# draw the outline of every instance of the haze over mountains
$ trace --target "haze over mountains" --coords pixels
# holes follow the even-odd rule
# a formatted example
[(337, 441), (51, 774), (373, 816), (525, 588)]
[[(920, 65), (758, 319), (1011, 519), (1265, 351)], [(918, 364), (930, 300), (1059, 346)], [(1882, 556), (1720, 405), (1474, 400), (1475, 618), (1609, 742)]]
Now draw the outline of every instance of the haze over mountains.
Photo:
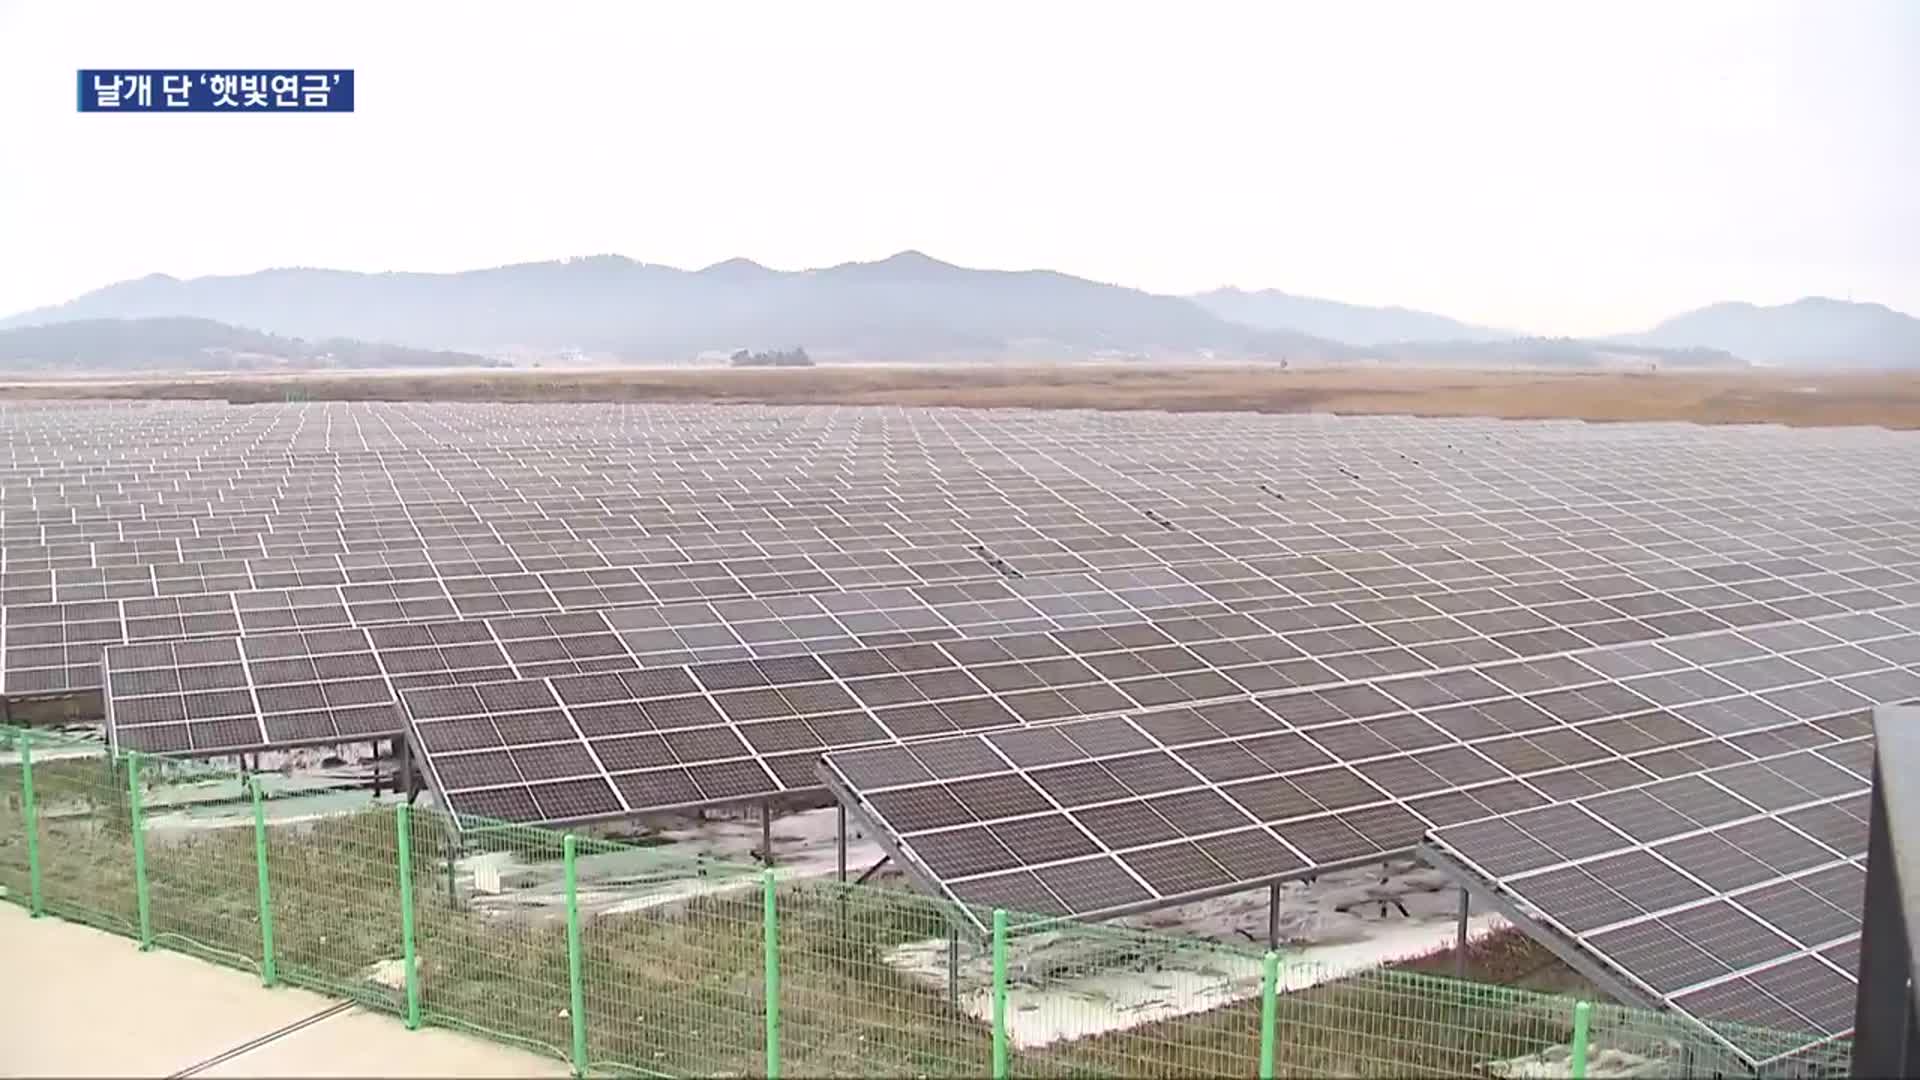
[(1440, 315), (1399, 307), (1371, 307), (1296, 295), (1273, 290), (1246, 291), (1228, 287), (1194, 295), (1191, 299), (1221, 317), (1250, 326), (1270, 328), (1286, 327), (1305, 333), (1362, 346), (1380, 345), (1419, 341), (1493, 341), (1521, 336), (1512, 332), (1471, 325)]
[(191, 317), (146, 317), (72, 320), (0, 330), (0, 365), (15, 370), (40, 370), (52, 374), (78, 370), (266, 370), (285, 367), (418, 368), (457, 366), (498, 366), (497, 362), (478, 355), (365, 342), (342, 338), (308, 341)]
[(1877, 303), (1860, 303), (1809, 296), (1791, 303), (1766, 308), (1739, 302), (1716, 304), (1671, 318), (1646, 332), (1621, 336), (1618, 341), (1672, 348), (1682, 343), (1705, 342), (1757, 362), (1802, 367), (1920, 368), (1920, 320)]
[[(1164, 296), (1044, 270), (1006, 271), (966, 269), (911, 251), (874, 262), (784, 273), (738, 258), (693, 272), (609, 255), (441, 274), (289, 269), (185, 280), (158, 274), (105, 287), (66, 303), (0, 319), (0, 328), (91, 320), (189, 318), (307, 340), (350, 339), (428, 350), (578, 352), (636, 362), (683, 362), (707, 352), (800, 345), (818, 359), (875, 361), (1109, 359), (1216, 359), (1296, 363), (1380, 362), (1470, 364), (1737, 366), (1746, 361), (1826, 367), (1920, 367), (1920, 321), (1878, 305), (1811, 298), (1772, 309), (1727, 303), (1678, 316), (1642, 333), (1588, 340), (1534, 338), (1405, 308), (1361, 306), (1267, 291), (1216, 290), (1193, 297)], [(20, 332), (0, 330), (0, 363), (23, 354), (5, 341)]]

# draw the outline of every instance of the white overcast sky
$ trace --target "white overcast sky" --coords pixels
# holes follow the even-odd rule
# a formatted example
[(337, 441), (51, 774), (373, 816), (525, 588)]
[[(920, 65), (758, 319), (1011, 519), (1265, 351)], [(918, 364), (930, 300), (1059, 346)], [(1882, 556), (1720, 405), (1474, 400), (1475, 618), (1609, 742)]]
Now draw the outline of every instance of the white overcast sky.
[[(152, 271), (192, 277), (286, 265), (442, 271), (605, 251), (690, 268), (741, 254), (785, 270), (879, 257), (910, 247), (968, 266), (1054, 269), (1158, 291), (1186, 292), (1227, 284), (1421, 308), (1528, 331), (1576, 334), (1633, 329), (1719, 298), (1775, 303), (1812, 293), (1875, 300), (1920, 313), (1920, 0), (1512, 2), (907, 2), (349, 2), (0, 0), (0, 313), (20, 310)], [(355, 67), (358, 112), (342, 116), (84, 116), (75, 110), (77, 67)]]

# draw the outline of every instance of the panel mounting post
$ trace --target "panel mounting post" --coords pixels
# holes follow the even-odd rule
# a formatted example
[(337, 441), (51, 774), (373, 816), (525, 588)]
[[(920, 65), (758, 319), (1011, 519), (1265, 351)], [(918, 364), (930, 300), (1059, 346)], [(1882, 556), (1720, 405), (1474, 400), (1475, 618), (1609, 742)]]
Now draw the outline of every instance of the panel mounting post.
[(848, 894), (847, 883), (847, 837), (846, 810), (844, 804), (836, 802), (836, 880), (838, 887), (836, 891), (836, 903), (841, 935), (845, 936), (846, 930)]
[(958, 1010), (958, 977), (959, 941), (957, 929), (950, 928), (948, 933), (947, 952), (947, 983), (950, 1007)]
[(837, 836), (836, 854), (837, 858), (837, 880), (844, 885), (847, 879), (847, 818), (844, 804), (836, 804)]
[(1454, 965), (1454, 978), (1464, 980), (1467, 976), (1467, 948), (1471, 898), (1470, 894), (1464, 887), (1460, 891), (1456, 931)]
[(395, 785), (397, 794), (403, 794), (406, 802), (411, 804), (416, 794), (415, 780), (413, 767), (410, 740), (403, 735), (397, 738), (396, 745), (397, 770), (398, 778)]

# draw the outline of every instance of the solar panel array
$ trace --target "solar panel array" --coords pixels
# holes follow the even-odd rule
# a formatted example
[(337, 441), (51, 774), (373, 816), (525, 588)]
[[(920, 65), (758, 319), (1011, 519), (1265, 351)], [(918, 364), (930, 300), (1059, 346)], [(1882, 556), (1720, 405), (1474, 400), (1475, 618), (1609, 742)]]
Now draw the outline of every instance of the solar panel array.
[(1406, 851), (1431, 828), (1699, 772), (1857, 733), (1872, 701), (1920, 694), (1920, 608), (1904, 606), (1873, 614), (1849, 614), (1390, 679), (1376, 679), (1070, 723), (826, 755), (828, 779), (892, 838), (897, 851), (958, 904), (1052, 915), (1099, 917), (1190, 900)]
[(1852, 1030), (1856, 1000), (1872, 762), (1872, 740), (1851, 717), (1835, 741), (1798, 738), (1799, 748), (1671, 780), (1437, 830), (1431, 842), (1438, 851), (1518, 900), (1548, 926), (1659, 1000), (1705, 1022), (1750, 1059), (1775, 1056), (1777, 1045), (1754, 1042), (1748, 1026), (1834, 1038)]
[[(1752, 802), (1714, 773), (1817, 759), (1854, 777), (1864, 708), (1920, 693), (1920, 438), (1884, 431), (1302, 416), (615, 405), (65, 405), (0, 407), (0, 678), (11, 697), (105, 688), (111, 735), (123, 746), (198, 754), (409, 733), (437, 790), (459, 812), (524, 821), (573, 822), (831, 786), (872, 821), (916, 877), (961, 904), (1095, 917), (1359, 861), (1508, 815), (1607, 812), (1613, 793), (1724, 789), (1847, 861), (1845, 821)], [(1777, 1001), (1809, 1032), (1831, 1029), (1838, 1016), (1762, 980), (1729, 951), (1726, 972), (1669, 988), (1676, 1007), (1753, 1021), (1756, 1002)], [(1587, 934), (1672, 925), (1674, 905), (1625, 894)], [(1749, 911), (1804, 951), (1788, 959), (1838, 971), (1845, 950)], [(1524, 883), (1610, 857), (1598, 851), (1512, 872)], [(1606, 939), (1623, 970), (1636, 963), (1623, 935)]]
[[(1682, 495), (1671, 506), (1615, 485), (1637, 464), (1625, 454), (1582, 445), (1570, 481), (1546, 474), (1516, 442), (1587, 443), (1584, 425), (1457, 422), (1353, 421), (1230, 418), (1197, 434), (1180, 418), (1149, 418), (1109, 433), (1110, 417), (1044, 424), (1035, 414), (774, 410), (386, 406), (267, 409), (177, 406), (15, 411), (0, 534), (4, 539), (8, 693), (55, 692), (98, 685), (98, 642), (141, 641), (663, 602), (704, 594), (770, 597), (952, 580), (985, 589), (989, 578), (1133, 567), (1178, 567), (1217, 612), (1282, 607), (1311, 598), (1399, 596), (1458, 583), (1519, 584), (1610, 566), (1661, 568), (1727, 538), (1700, 483), (1642, 488)], [(1805, 514), (1741, 513), (1763, 541), (1784, 521), (1805, 544), (1897, 535), (1898, 499), (1880, 497), (1886, 520), (1822, 520), (1790, 469), (1745, 485)], [(872, 604), (861, 644), (875, 644), (890, 620), (903, 640), (964, 634), (913, 599)], [(1259, 428), (1275, 445), (1250, 460), (1235, 429)], [(1644, 428), (1635, 440), (1697, 443), (1681, 429)], [(1000, 594), (971, 604), (967, 618), (991, 621)], [(803, 633), (794, 646), (830, 650), (841, 643)], [(725, 643), (670, 659), (725, 659)], [(1017, 630), (1026, 604), (1016, 601), (999, 630)], [(721, 611), (706, 620), (726, 628), (750, 617)], [(1464, 455), (1425, 465), (1413, 454)]]

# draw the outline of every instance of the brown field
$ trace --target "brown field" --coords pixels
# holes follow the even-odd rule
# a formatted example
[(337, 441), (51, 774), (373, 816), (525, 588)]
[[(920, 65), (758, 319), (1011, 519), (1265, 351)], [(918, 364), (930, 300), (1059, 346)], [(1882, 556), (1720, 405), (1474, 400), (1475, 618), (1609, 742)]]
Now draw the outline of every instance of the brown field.
[(1244, 367), (1065, 366), (977, 367), (831, 367), (783, 371), (634, 369), (597, 372), (516, 372), (401, 375), (192, 376), (126, 381), (86, 380), (0, 384), (0, 398), (223, 399), (238, 402), (305, 400), (600, 401), (1131, 409), (1186, 411), (1328, 412), (1583, 419), (1920, 427), (1920, 375), (1759, 373), (1655, 374), (1339, 369), (1292, 371)]

